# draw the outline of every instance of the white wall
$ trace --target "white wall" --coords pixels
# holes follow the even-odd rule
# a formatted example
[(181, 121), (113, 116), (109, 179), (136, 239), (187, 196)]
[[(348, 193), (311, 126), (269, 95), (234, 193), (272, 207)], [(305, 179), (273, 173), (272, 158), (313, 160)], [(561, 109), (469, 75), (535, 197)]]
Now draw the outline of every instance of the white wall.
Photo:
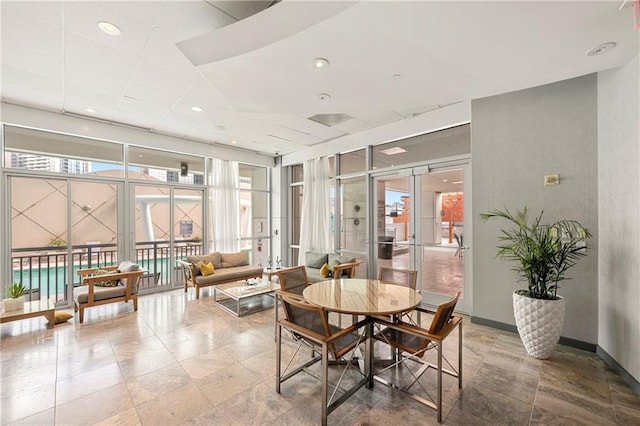
[[(501, 224), (497, 221), (485, 223), (479, 220), (479, 214), (494, 208), (522, 209), (526, 205), (534, 214), (544, 209), (544, 218), (550, 222), (562, 219), (576, 219), (593, 233), (589, 254), (570, 273), (572, 280), (565, 282), (559, 292), (567, 301), (565, 321), (562, 336), (593, 344), (597, 343), (598, 305), (597, 267), (598, 263), (597, 232), (598, 209), (597, 204), (597, 110), (596, 75), (587, 76), (511, 93), (472, 101), (472, 133), (473, 231), (473, 316), (513, 326), (512, 291), (518, 288), (526, 287), (526, 283), (514, 284), (514, 274), (510, 269), (511, 265), (495, 258), (497, 238)], [(560, 173), (561, 185), (547, 187), (543, 186), (543, 175)]]
[(640, 60), (637, 56), (631, 63), (623, 67), (599, 73), (598, 80), (598, 164), (599, 175), (598, 196), (599, 216), (599, 270), (598, 345), (639, 382), (640, 380), (640, 139)]

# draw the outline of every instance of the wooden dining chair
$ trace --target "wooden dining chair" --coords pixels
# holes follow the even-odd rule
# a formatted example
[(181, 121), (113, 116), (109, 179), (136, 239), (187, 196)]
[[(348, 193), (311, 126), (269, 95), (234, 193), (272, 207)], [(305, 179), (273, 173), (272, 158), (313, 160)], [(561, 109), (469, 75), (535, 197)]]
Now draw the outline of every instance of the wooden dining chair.
[[(347, 369), (353, 366), (353, 354), (359, 350), (359, 346), (365, 339), (364, 326), (368, 324), (368, 319), (342, 329), (329, 323), (327, 312), (324, 308), (309, 303), (301, 296), (284, 291), (277, 292), (284, 309), (284, 318), (279, 319), (277, 324), (276, 389), (277, 394), (281, 392), (281, 384), (300, 372), (306, 372), (308, 367), (320, 361), (321, 365), (322, 400), (321, 421), (322, 426), (327, 424), (327, 416), (347, 398), (366, 383), (367, 379), (358, 368), (353, 369), (362, 375), (362, 379), (347, 389), (342, 389), (340, 385)], [(282, 371), (282, 328), (290, 332), (298, 346), (286, 368)], [(334, 361), (345, 360), (341, 365), (344, 369), (337, 383), (332, 385), (328, 381), (328, 371), (330, 354)], [(307, 361), (288, 372), (286, 371), (292, 364), (299, 350), (303, 345), (311, 349), (312, 359)], [(329, 397), (329, 390), (330, 385), (334, 389)], [(352, 354), (348, 359), (344, 359), (348, 354)], [(312, 377), (317, 378), (314, 374), (309, 373)], [(338, 390), (343, 392), (338, 396)]]
[(310, 284), (305, 265), (301, 265), (295, 267), (287, 268), (277, 273), (278, 280), (281, 290), (287, 292), (301, 295), (305, 287)]
[(417, 275), (417, 271), (413, 270), (384, 267), (379, 267), (378, 279), (385, 282), (404, 286), (409, 287), (414, 290), (416, 289)]
[[(411, 373), (411, 381), (403, 386), (398, 385), (376, 376), (376, 380), (384, 384), (397, 388), (415, 400), (437, 410), (437, 422), (442, 422), (442, 372), (458, 379), (458, 388), (462, 388), (462, 317), (454, 315), (454, 310), (460, 294), (458, 292), (452, 299), (439, 305), (435, 311), (419, 308), (415, 310), (434, 316), (428, 329), (424, 329), (414, 324), (401, 321), (393, 322), (376, 317), (376, 322), (384, 327), (374, 336), (377, 340), (385, 343), (395, 349), (400, 351), (400, 357), (395, 363), (377, 372), (377, 376), (387, 370), (409, 361), (419, 364), (420, 368), (416, 371)], [(457, 328), (458, 330), (458, 358), (457, 367), (453, 366), (443, 354), (443, 341)], [(435, 368), (437, 375), (437, 392), (435, 400), (431, 397), (422, 384), (417, 380), (430, 368)], [(436, 349), (437, 353), (436, 364), (425, 361), (424, 356), (430, 349)], [(410, 388), (417, 382), (422, 387), (427, 397), (410, 392)], [(447, 363), (449, 368), (444, 369), (442, 365), (443, 360)]]

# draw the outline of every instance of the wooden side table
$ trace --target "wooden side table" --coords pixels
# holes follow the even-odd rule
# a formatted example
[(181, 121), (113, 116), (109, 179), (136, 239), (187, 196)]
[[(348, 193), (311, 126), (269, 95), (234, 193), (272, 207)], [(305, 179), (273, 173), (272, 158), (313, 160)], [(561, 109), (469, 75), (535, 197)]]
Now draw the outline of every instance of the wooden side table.
[(25, 302), (23, 310), (19, 310), (3, 312), (0, 316), (0, 323), (4, 323), (41, 316), (45, 316), (49, 322), (49, 327), (52, 328), (55, 326), (55, 307), (53, 303), (47, 300), (37, 300), (33, 301)]

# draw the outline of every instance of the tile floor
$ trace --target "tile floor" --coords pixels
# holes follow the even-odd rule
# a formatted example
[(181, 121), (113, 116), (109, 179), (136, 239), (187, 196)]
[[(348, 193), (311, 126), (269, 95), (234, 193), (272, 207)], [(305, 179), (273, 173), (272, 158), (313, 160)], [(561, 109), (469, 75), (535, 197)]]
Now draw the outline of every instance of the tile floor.
[[(275, 356), (273, 309), (238, 319), (217, 307), (206, 290), (199, 300), (178, 290), (141, 297), (138, 314), (127, 303), (87, 309), (85, 323), (81, 326), (76, 319), (46, 330), (44, 317), (5, 324), (0, 327), (1, 405), (1, 423), (37, 425), (140, 424), (158, 425), (199, 424), (241, 425), (311, 425), (319, 423), (319, 383), (307, 375), (298, 375), (283, 384), (281, 396), (275, 392)], [(517, 335), (465, 322), (463, 389), (459, 391), (453, 378), (444, 378), (444, 425), (611, 424), (628, 425), (640, 424), (640, 398), (594, 354), (559, 346), (550, 360), (541, 361), (526, 356)], [(329, 424), (362, 425), (437, 425), (434, 411), (377, 383), (373, 390), (361, 389), (329, 416)], [(433, 386), (433, 377), (422, 380), (428, 386)], [(448, 343), (447, 352), (458, 346), (453, 341)]]

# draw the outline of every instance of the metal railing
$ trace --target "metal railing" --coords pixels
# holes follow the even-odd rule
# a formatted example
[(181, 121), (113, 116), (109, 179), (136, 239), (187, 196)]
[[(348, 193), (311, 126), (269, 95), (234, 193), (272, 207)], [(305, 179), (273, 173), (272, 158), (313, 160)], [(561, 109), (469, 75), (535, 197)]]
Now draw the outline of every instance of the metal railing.
[[(26, 295), (27, 301), (43, 298), (56, 302), (66, 300), (69, 268), (72, 269), (72, 285), (77, 286), (81, 284), (76, 272), (80, 269), (109, 267), (119, 264), (116, 243), (106, 243), (104, 244), (89, 244), (73, 245), (68, 253), (66, 248), (54, 246), (19, 248), (12, 249), (12, 259), (13, 281), (22, 283), (27, 289)], [(182, 276), (170, 261), (171, 250), (169, 241), (136, 242), (136, 255), (135, 262), (142, 266), (146, 272), (140, 283), (141, 291), (153, 288), (169, 288), (173, 285), (182, 284)], [(198, 255), (202, 253), (202, 242), (198, 240), (181, 240), (174, 243), (173, 255), (176, 260), (182, 260), (191, 255)]]

